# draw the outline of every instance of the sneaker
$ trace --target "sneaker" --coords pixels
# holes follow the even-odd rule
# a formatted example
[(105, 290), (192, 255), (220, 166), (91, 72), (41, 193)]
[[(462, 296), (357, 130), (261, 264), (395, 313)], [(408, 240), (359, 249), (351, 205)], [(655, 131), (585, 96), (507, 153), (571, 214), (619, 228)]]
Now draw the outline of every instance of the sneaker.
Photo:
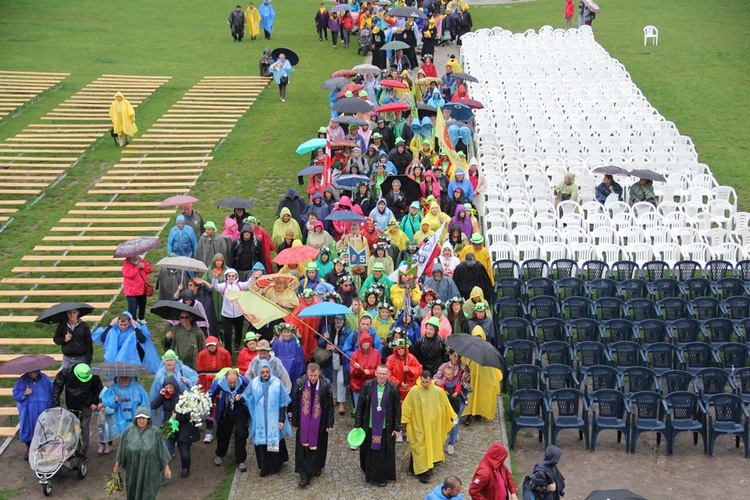
[(100, 455), (104, 453), (104, 449), (105, 445), (102, 443), (100, 443), (97, 449), (97, 453)]
[(281, 98), (281, 102), (285, 102), (285, 99), (283, 98)]
[(357, 449), (358, 451), (358, 447), (352, 446), (350, 446), (350, 450), (356, 451)]
[(219, 467), (222, 466), (223, 462), (223, 458), (217, 456), (214, 461), (215, 466)]
[(211, 432), (207, 432), (203, 440), (204, 443), (208, 444), (212, 442), (214, 438), (213, 434)]
[(139, 324), (143, 325), (147, 325), (147, 321), (144, 319), (146, 318), (142, 319), (141, 319), (137, 321)]
[(104, 454), (110, 454), (112, 451), (112, 447), (108, 444), (106, 444), (104, 448)]
[(402, 433), (398, 433), (396, 437), (396, 442), (400, 443), (404, 441)]
[(121, 134), (118, 138), (118, 142), (120, 147), (123, 147), (124, 145), (124, 139)]
[(238, 470), (242, 473), (248, 472), (247, 471), (248, 469), (245, 463), (244, 462), (239, 464), (238, 465)]
[(449, 444), (447, 447), (446, 452), (449, 455), (453, 455), (455, 452), (455, 450), (454, 446)]
[(183, 479), (187, 478), (189, 475), (190, 474), (189, 469), (185, 468), (183, 468), (181, 472), (181, 473), (180, 477)]

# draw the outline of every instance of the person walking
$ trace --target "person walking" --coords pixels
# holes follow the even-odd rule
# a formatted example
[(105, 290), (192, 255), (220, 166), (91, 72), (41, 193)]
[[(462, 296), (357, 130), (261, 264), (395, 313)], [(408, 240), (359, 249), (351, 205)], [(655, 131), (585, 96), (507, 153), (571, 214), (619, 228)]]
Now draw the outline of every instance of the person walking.
[(328, 24), (328, 28), (330, 29), (332, 40), (334, 50), (337, 48), (337, 43), (340, 30), (340, 24), (338, 14), (337, 12), (333, 12), (329, 17)]
[(249, 434), (249, 414), (247, 404), (243, 394), (250, 382), (235, 369), (229, 368), (223, 377), (217, 378), (214, 382), (209, 392), (211, 401), (215, 401), (214, 420), (216, 424), (216, 434), (217, 444), (214, 464), (218, 467), (222, 466), (223, 460), (227, 453), (230, 441), (234, 433), (235, 462), (240, 473), (248, 472), (246, 463), (247, 453), (246, 445)]
[(145, 326), (145, 312), (148, 296), (153, 293), (153, 287), (148, 279), (153, 269), (151, 265), (146, 259), (139, 256), (134, 256), (124, 259), (121, 272), (123, 277), (123, 290), (127, 300), (128, 312), (133, 318), (137, 318), (138, 322)]
[(13, 388), (12, 395), (17, 404), (19, 427), (19, 439), (27, 446), (24, 455), (24, 460), (28, 460), (29, 450), (38, 418), (41, 413), (52, 406), (53, 386), (52, 380), (39, 370), (25, 373), (20, 377)]
[(565, 496), (565, 481), (564, 477), (557, 466), (562, 456), (562, 450), (554, 445), (549, 445), (545, 451), (544, 460), (536, 464), (533, 472), (530, 476), (531, 489), (539, 500), (559, 500)]
[(348, 48), (350, 44), (351, 33), (354, 27), (354, 23), (350, 10), (343, 13), (340, 21), (341, 31), (341, 39), (343, 43), (345, 48)]
[(245, 17), (243, 13), (240, 5), (237, 5), (235, 9), (231, 12), (227, 20), (227, 24), (230, 25), (231, 31), (232, 36), (235, 42), (241, 42), (244, 36), (245, 24)]
[(290, 75), (293, 70), (292, 66), (286, 58), (285, 54), (281, 53), (276, 61), (271, 65), (270, 70), (279, 89), (281, 102), (285, 102), (286, 92), (286, 88), (290, 80)]
[(321, 3), (319, 9), (316, 13), (314, 19), (318, 36), (320, 41), (322, 42), (324, 37), (327, 42), (328, 38), (328, 23), (330, 15), (326, 8), (324, 3)]
[(276, 15), (274, 8), (271, 4), (271, 0), (265, 0), (258, 9), (260, 16), (260, 26), (264, 31), (265, 39), (270, 40), (274, 22)]
[[(74, 366), (63, 369), (56, 376), (54, 382), (54, 392), (52, 398), (53, 407), (60, 407), (61, 394), (65, 393), (65, 406), (79, 418), (81, 427), (81, 433), (83, 445), (82, 453), (85, 458), (88, 452), (90, 433), (90, 424), (92, 412), (97, 410), (100, 402), (100, 393), (104, 390), (99, 376), (89, 374), (90, 366), (85, 363), (79, 363)], [(100, 455), (104, 450), (104, 446), (100, 445)]]
[(114, 95), (114, 99), (110, 106), (109, 115), (113, 124), (112, 133), (118, 136), (118, 141), (120, 148), (129, 143), (129, 137), (133, 137), (138, 130), (135, 121), (135, 113), (133, 107), (120, 91)]
[(253, 2), (250, 2), (244, 14), (246, 27), (252, 41), (256, 40), (257, 37), (260, 32), (260, 15), (258, 9), (255, 7)]
[(511, 473), (505, 462), (509, 456), (507, 449), (500, 442), (495, 442), (489, 448), (480, 462), (473, 477), (469, 492), (472, 500), (490, 500), (501, 499), (518, 500), (516, 487)]
[(85, 321), (81, 321), (79, 317), (80, 312), (77, 308), (66, 312), (67, 319), (60, 322), (57, 327), (53, 339), (54, 343), (61, 346), (63, 357), (61, 370), (73, 366), (78, 363), (84, 363), (91, 364), (93, 356), (93, 346), (92, 335), (89, 326)]

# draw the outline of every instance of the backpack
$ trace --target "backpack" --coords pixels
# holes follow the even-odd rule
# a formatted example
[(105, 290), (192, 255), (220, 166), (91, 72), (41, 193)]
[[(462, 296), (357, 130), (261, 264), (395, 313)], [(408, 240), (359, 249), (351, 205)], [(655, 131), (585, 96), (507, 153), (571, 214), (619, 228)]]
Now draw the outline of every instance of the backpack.
[(468, 16), (465, 12), (461, 12), (459, 15), (458, 20), (458, 26), (461, 28), (469, 28), (469, 21)]
[(536, 498), (534, 493), (531, 488), (531, 479), (532, 475), (526, 475), (523, 481), (522, 488), (522, 500), (535, 500)]

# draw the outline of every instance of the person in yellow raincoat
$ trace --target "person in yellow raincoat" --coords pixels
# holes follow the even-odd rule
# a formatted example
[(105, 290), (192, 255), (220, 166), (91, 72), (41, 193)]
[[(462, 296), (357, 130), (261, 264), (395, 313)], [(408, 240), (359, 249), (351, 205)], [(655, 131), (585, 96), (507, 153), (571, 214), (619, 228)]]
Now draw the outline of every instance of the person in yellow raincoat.
[(408, 237), (400, 228), (399, 222), (393, 219), (388, 222), (387, 229), (384, 234), (388, 236), (391, 240), (391, 243), (396, 245), (400, 251), (403, 251), (408, 241)]
[(406, 426), (411, 456), (410, 471), (417, 475), (420, 481), (426, 484), (431, 480), (434, 464), (445, 460), (443, 446), (447, 439), (448, 432), (452, 429), (457, 415), (452, 408), (445, 391), (441, 388), (435, 385), (429, 370), (424, 370), (420, 376), (420, 383), (411, 388), (402, 405), (402, 421)]
[(109, 115), (113, 123), (113, 131), (118, 137), (119, 146), (122, 147), (130, 142), (128, 138), (134, 136), (138, 129), (135, 123), (135, 113), (134, 109), (130, 103), (121, 92), (117, 92), (114, 96), (114, 100), (110, 106)]
[(300, 226), (296, 220), (292, 218), (292, 214), (288, 207), (283, 207), (280, 212), (280, 218), (275, 221), (273, 226), (271, 238), (274, 244), (278, 246), (284, 239), (284, 236), (287, 230), (292, 230), (294, 234), (294, 238), (298, 240), (302, 240), (302, 234)]
[[(497, 404), (497, 397), (500, 392), (500, 383), (503, 379), (502, 372), (496, 368), (492, 367), (482, 366), (471, 360), (466, 359), (471, 375), (471, 381), (472, 391), (469, 395), (466, 408), (463, 414), (467, 416), (467, 423), (470, 423), (473, 417), (482, 417), (492, 421), (495, 417)], [(472, 330), (471, 335), (486, 340), (485, 333), (481, 326), (477, 325)]]
[(252, 40), (256, 40), (256, 38), (260, 32), (260, 16), (259, 11), (255, 8), (254, 3), (250, 2), (244, 14), (246, 22), (248, 33)]
[(464, 262), (468, 253), (473, 253), (477, 261), (481, 263), (485, 268), (492, 284), (494, 285), (494, 276), (492, 272), (492, 261), (488, 250), (484, 245), (484, 237), (479, 233), (474, 233), (470, 239), (471, 245), (468, 245), (460, 252), (459, 259)]
[(447, 236), (449, 229), (450, 218), (448, 215), (441, 211), (439, 203), (433, 200), (430, 204), (429, 210), (422, 220), (422, 222), (428, 222), (429, 228), (433, 231), (438, 231), (443, 223), (446, 223), (443, 232), (440, 236), (440, 244), (447, 238)]
[(467, 317), (471, 317), (473, 312), (474, 306), (478, 303), (484, 303), (487, 308), (487, 315), (491, 317), (491, 310), (490, 306), (488, 302), (485, 298), (482, 288), (478, 286), (474, 286), (471, 291), (469, 299), (465, 302), (463, 306), (463, 310)]

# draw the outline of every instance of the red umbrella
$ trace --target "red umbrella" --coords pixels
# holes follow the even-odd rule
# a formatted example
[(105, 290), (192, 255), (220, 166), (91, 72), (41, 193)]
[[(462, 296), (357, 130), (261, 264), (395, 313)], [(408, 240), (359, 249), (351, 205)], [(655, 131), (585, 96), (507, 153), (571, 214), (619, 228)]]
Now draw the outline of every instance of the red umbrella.
[(9, 375), (21, 375), (33, 371), (44, 369), (57, 363), (52, 357), (45, 355), (24, 355), (0, 365), (0, 374)]
[(346, 86), (342, 88), (340, 92), (338, 93), (337, 97), (342, 98), (344, 97), (346, 92), (350, 91), (356, 96), (360, 90), (364, 87), (362, 84), (347, 84)]
[(454, 102), (461, 104), (462, 104), (472, 109), (484, 109), (484, 107), (482, 103), (478, 101), (471, 99), (467, 98), (463, 98), (456, 101)]
[(408, 103), (400, 102), (392, 102), (379, 107), (376, 110), (377, 113), (381, 113), (401, 111), (406, 111), (411, 109)]
[(350, 78), (357, 75), (357, 71), (356, 71), (349, 69), (344, 69), (334, 72), (331, 76), (331, 78), (342, 77), (346, 78)]
[(282, 250), (273, 260), (273, 262), (280, 265), (297, 264), (316, 258), (321, 251), (311, 246), (301, 245), (300, 246), (292, 247)]
[(332, 150), (341, 149), (342, 149), (347, 146), (351, 148), (358, 147), (358, 143), (357, 143), (353, 141), (346, 140), (342, 140), (344, 141), (335, 141), (331, 142), (331, 146), (330, 146)]
[(404, 89), (408, 89), (409, 87), (407, 84), (401, 81), (390, 79), (380, 80), (379, 84), (384, 87), (397, 88)]
[(179, 195), (170, 197), (162, 201), (158, 206), (158, 208), (164, 208), (183, 205), (184, 204), (189, 204), (199, 202), (199, 199), (192, 196), (186, 195)]
[(150, 250), (159, 246), (161, 241), (156, 237), (139, 237), (124, 242), (118, 245), (114, 253), (114, 258), (124, 258), (131, 257), (143, 254)]

